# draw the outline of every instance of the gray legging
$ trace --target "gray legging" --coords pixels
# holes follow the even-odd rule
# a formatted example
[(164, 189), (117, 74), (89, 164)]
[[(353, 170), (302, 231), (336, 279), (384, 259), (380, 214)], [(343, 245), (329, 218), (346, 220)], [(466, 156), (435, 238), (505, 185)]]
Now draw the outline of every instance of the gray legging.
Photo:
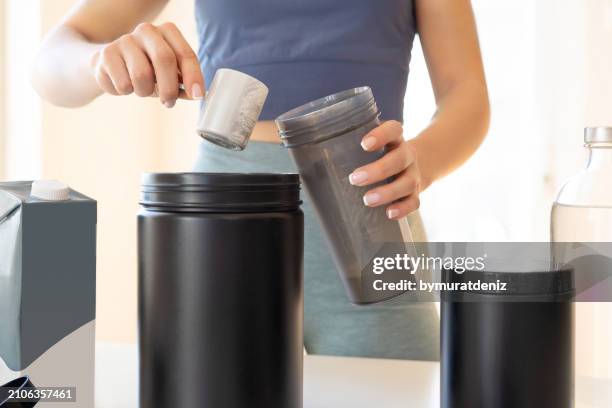
[[(308, 197), (303, 196), (304, 203), (302, 207), (305, 218), (305, 346), (308, 353), (313, 354), (420, 360), (437, 360), (439, 356), (439, 320), (434, 304), (409, 302), (401, 297), (376, 305), (363, 307), (355, 306), (349, 303)], [(221, 148), (207, 142), (202, 142), (195, 170), (199, 172), (217, 172), (248, 173), (266, 172), (283, 173), (296, 171), (286, 149), (277, 144), (250, 141), (245, 151), (236, 152)], [(409, 218), (415, 240), (426, 241), (419, 216), (415, 214)]]

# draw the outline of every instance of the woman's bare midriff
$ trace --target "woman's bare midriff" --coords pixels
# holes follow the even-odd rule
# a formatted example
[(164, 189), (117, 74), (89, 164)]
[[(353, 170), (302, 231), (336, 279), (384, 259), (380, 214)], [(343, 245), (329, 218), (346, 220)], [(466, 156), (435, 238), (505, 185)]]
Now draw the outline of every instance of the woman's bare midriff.
[(259, 121), (256, 125), (251, 135), (250, 140), (273, 143), (280, 143), (280, 139), (277, 128), (273, 121)]

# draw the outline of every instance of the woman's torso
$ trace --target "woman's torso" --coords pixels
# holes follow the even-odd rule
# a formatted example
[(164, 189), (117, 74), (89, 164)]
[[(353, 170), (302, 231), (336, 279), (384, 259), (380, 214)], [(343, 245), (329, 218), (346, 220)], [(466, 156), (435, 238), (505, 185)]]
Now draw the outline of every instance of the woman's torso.
[(275, 128), (271, 121), (284, 112), (309, 101), (346, 89), (366, 85), (372, 88), (384, 119), (402, 120), (403, 102), (409, 68), (410, 56), (416, 29), (412, 0), (196, 0), (196, 17), (198, 24), (200, 47), (198, 54), (208, 84), (218, 68), (232, 68), (254, 76), (266, 84), (271, 89), (260, 119), (265, 123), (258, 124), (252, 139), (272, 141), (277, 140)]

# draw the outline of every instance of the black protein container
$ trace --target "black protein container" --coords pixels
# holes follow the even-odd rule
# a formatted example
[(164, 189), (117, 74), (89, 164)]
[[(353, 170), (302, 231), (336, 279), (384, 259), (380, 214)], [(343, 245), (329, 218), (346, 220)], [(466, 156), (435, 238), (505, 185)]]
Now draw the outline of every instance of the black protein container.
[(166, 407), (239, 408), (298, 408), (302, 406), (303, 328), (303, 217), (300, 205), (298, 176), (293, 174), (223, 174), (186, 173), (182, 174), (148, 174), (143, 177), (141, 211), (138, 217), (139, 285), (140, 404), (141, 408)]
[(507, 283), (505, 292), (498, 287), (487, 290), (456, 290), (442, 293), (441, 318), (441, 408), (569, 408), (574, 406), (574, 309), (572, 300), (574, 295), (573, 274), (572, 269), (550, 270), (544, 265), (537, 265), (527, 272), (494, 272), (468, 271), (460, 275), (452, 271), (443, 271), (443, 282), (456, 282)]

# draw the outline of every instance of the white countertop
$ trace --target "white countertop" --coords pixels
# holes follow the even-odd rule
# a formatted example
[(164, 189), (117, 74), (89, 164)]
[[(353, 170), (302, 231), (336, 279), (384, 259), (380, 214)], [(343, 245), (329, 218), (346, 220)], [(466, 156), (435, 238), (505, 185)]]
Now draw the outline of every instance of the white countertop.
[[(425, 362), (315, 356), (305, 356), (304, 389), (304, 408), (414, 408), (439, 408), (439, 363)], [(135, 345), (98, 343), (96, 349), (96, 408), (137, 408), (137, 349)], [(589, 387), (578, 379), (578, 391), (587, 391)], [(576, 407), (585, 408), (598, 407), (599, 405), (579, 403)]]
[[(370, 408), (374, 407), (395, 408), (418, 407), (428, 408), (438, 407), (438, 386), (439, 364), (426, 362), (314, 356), (305, 356), (304, 389), (304, 408)], [(137, 349), (135, 345), (98, 343), (96, 349), (96, 408), (137, 408)]]

